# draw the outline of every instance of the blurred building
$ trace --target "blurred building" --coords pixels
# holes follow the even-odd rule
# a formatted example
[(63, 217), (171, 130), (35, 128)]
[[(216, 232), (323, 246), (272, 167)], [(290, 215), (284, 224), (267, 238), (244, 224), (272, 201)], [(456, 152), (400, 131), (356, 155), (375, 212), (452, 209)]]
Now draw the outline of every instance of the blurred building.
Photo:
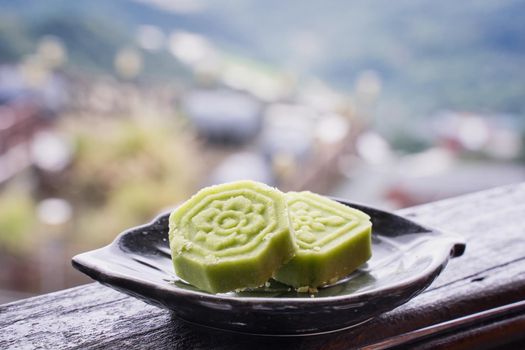
[(494, 114), (482, 114), (469, 112), (449, 111), (442, 111), (429, 118), (425, 123), (427, 128), (431, 130), (434, 142), (458, 153), (475, 153), (490, 158), (504, 160), (514, 160), (519, 157), (523, 146), (523, 141), (522, 136), (525, 132), (525, 123), (516, 115)]
[(64, 79), (56, 73), (50, 73), (37, 85), (32, 84), (25, 75), (21, 66), (0, 66), (0, 183), (8, 179), (34, 162), (32, 155), (34, 137), (42, 130), (50, 127), (59, 113), (65, 106), (67, 102), (67, 87)]
[(183, 110), (199, 134), (212, 143), (229, 144), (243, 144), (254, 140), (257, 136), (261, 129), (261, 103), (253, 97), (247, 94), (227, 89), (197, 89), (189, 92), (183, 99)]

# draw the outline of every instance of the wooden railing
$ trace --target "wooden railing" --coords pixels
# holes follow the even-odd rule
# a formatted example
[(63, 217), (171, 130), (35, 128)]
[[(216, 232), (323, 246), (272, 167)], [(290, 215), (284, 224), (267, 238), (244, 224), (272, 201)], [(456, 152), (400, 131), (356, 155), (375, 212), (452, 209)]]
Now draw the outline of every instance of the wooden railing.
[(491, 190), (403, 210), (398, 213), (422, 222), (463, 236), (467, 243), (467, 250), (462, 257), (452, 260), (444, 271), (427, 290), (404, 305), (355, 328), (328, 335), (286, 338), (257, 337), (197, 328), (178, 319), (170, 312), (147, 304), (96, 283), (0, 306), (0, 349), (94, 349), (105, 348), (148, 349), (344, 349), (358, 348), (379, 349), (389, 348), (410, 349), (459, 348), (464, 349), (499, 348), (518, 349), (525, 347), (525, 183)]

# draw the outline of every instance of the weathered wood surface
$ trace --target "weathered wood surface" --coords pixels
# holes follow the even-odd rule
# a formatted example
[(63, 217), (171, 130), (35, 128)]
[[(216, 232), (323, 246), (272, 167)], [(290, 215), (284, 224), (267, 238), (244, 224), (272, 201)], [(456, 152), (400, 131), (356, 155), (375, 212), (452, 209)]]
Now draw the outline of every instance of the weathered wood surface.
[[(167, 311), (154, 307), (98, 284), (92, 284), (0, 306), (0, 349), (29, 349), (33, 348), (54, 349), (77, 348), (86, 349), (109, 348), (144, 349), (251, 349), (274, 347), (278, 349), (346, 349), (375, 345), (411, 331), (525, 299), (525, 184), (500, 188), (404, 210), (399, 213), (462, 236), (467, 240), (467, 249), (463, 257), (452, 260), (444, 271), (426, 291), (406, 304), (358, 328), (328, 335), (290, 338), (256, 337), (202, 329), (187, 324), (175, 318)], [(520, 331), (524, 326), (523, 317), (512, 323), (512, 329)]]

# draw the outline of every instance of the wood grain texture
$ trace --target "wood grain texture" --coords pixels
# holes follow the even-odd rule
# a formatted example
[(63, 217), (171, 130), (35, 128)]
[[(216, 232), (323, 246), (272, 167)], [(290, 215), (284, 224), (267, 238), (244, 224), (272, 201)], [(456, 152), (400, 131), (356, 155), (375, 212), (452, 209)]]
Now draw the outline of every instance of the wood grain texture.
[(461, 317), (473, 313), (525, 299), (525, 184), (500, 188), (399, 211), (404, 215), (421, 222), (463, 236), (467, 242), (467, 250), (462, 257), (452, 260), (446, 269), (427, 290), (404, 305), (358, 328), (328, 335), (290, 338), (256, 337), (203, 329), (185, 323), (175, 318), (167, 311), (151, 306), (98, 284), (92, 284), (0, 306), (0, 349), (68, 349), (72, 348), (91, 349), (111, 348), (144, 349), (257, 349), (272, 347), (280, 349), (346, 349), (363, 347), (420, 328)]

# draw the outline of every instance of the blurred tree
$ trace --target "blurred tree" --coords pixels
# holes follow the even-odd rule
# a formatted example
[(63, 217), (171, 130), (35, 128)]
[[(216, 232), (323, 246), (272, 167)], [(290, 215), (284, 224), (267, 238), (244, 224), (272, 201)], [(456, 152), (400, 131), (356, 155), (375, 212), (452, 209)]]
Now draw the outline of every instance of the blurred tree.
[(139, 123), (129, 120), (117, 120), (97, 125), (88, 126), (82, 123), (75, 123), (73, 132), (77, 147), (75, 161), (68, 175), (67, 183), (63, 195), (70, 200), (77, 211), (76, 215), (78, 222), (75, 241), (91, 246), (97, 246), (113, 239), (116, 234), (128, 227), (146, 222), (163, 209), (170, 207), (187, 198), (194, 190), (200, 178), (198, 165), (193, 161), (195, 148), (191, 136), (182, 132), (177, 123), (169, 123), (170, 127), (153, 123)]
[(32, 246), (31, 242), (35, 225), (35, 211), (34, 204), (28, 192), (17, 188), (13, 188), (5, 192), (0, 197), (0, 249), (12, 253), (17, 254), (29, 250)]

